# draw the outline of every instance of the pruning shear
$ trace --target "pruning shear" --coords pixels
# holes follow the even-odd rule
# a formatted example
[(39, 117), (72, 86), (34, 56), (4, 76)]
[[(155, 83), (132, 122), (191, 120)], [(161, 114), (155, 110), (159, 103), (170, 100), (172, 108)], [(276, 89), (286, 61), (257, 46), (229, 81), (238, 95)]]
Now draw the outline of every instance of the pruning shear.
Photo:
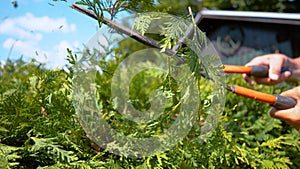
[[(278, 109), (286, 109), (291, 108), (295, 106), (297, 102), (294, 98), (287, 97), (276, 94), (273, 95), (260, 92), (232, 84), (227, 84), (226, 89), (236, 94), (256, 100), (258, 100), (269, 104)], [(108, 25), (113, 28), (125, 34), (138, 41), (148, 45), (156, 48), (160, 48), (158, 42), (153, 39), (143, 36), (138, 33), (133, 31), (128, 28), (118, 24), (104, 17), (103, 19), (103, 23)], [(246, 66), (224, 65), (224, 73), (237, 73), (246, 74), (257, 77), (268, 77), (268, 67), (264, 66), (252, 66), (248, 67)], [(97, 20), (97, 15), (91, 11), (74, 4), (72, 4), (71, 7), (76, 10)], [(177, 51), (173, 50), (166, 49), (165, 53), (172, 55)], [(287, 68), (282, 68), (281, 72), (288, 71), (292, 72), (292, 70)], [(196, 16), (195, 20), (199, 20), (201, 16)]]
[[(277, 109), (287, 109), (291, 108), (295, 106), (297, 102), (294, 98), (282, 96), (277, 94), (268, 94), (260, 92), (243, 87), (231, 84), (226, 85), (226, 89), (236, 94), (256, 100), (258, 100), (269, 104)], [(224, 72), (227, 73), (234, 73), (247, 74), (256, 77), (268, 77), (268, 67), (266, 66), (242, 66), (228, 65), (224, 65)], [(292, 69), (287, 68), (283, 68), (282, 67), (281, 72), (290, 71), (292, 74)]]

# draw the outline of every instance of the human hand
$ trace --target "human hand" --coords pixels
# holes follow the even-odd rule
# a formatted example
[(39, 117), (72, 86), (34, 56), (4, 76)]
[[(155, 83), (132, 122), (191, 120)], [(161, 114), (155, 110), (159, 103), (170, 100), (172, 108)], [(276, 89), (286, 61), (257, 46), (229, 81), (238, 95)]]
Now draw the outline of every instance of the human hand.
[(254, 85), (255, 83), (269, 85), (274, 85), (282, 82), (288, 80), (290, 77), (292, 82), (297, 80), (296, 76), (296, 74), (294, 78), (292, 78), (292, 74), (290, 71), (286, 71), (281, 73), (281, 68), (284, 67), (293, 69), (298, 70), (296, 69), (300, 70), (300, 65), (299, 61), (294, 60), (282, 54), (268, 54), (266, 55), (256, 57), (246, 64), (246, 66), (257, 66), (261, 65), (269, 67), (269, 76), (265, 78), (253, 78), (248, 75), (244, 74), (243, 73), (243, 77), (250, 85)]
[(290, 97), (295, 99), (297, 100), (297, 104), (293, 108), (282, 110), (278, 110), (275, 108), (273, 108), (270, 112), (271, 117), (285, 121), (287, 123), (293, 127), (298, 131), (300, 131), (300, 87), (297, 87), (286, 91), (280, 94), (283, 96)]

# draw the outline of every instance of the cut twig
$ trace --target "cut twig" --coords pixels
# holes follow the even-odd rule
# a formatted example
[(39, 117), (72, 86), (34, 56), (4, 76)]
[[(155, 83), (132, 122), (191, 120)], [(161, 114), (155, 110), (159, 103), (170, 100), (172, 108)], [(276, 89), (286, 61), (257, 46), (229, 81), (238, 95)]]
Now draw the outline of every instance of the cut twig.
[[(121, 33), (125, 34), (130, 37), (146, 45), (159, 49), (161, 49), (160, 44), (155, 40), (151, 38), (144, 36), (140, 33), (136, 31), (129, 29), (129, 28), (119, 24), (105, 17), (103, 17), (103, 21), (102, 22), (115, 30)], [(72, 4), (70, 7), (92, 18), (98, 20), (97, 15), (92, 11), (82, 7), (75, 4)], [(168, 49), (166, 49), (164, 53), (165, 53), (172, 56), (176, 54), (176, 51)], [(185, 62), (183, 59), (184, 58), (177, 57), (180, 58), (180, 61)]]
[(180, 38), (177, 43), (172, 49), (173, 51), (177, 51), (184, 42), (185, 44), (185, 39), (187, 38), (191, 38), (191, 37), (194, 32), (195, 24), (198, 25), (201, 20), (202, 16), (201, 18), (201, 14), (199, 11), (194, 19), (191, 11), (191, 9), (189, 6), (189, 11), (191, 16), (193, 20), (193, 24), (192, 22), (189, 26), (189, 28), (185, 33), (184, 37)]

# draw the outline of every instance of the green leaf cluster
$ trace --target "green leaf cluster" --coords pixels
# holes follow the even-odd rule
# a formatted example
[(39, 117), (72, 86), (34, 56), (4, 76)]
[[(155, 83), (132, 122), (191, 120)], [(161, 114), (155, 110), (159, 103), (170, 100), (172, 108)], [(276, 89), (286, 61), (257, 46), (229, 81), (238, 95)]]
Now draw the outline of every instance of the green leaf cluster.
[[(97, 129), (98, 122), (83, 124), (79, 119), (84, 118), (91, 121), (101, 114), (110, 125), (125, 135), (130, 135), (136, 137), (143, 137), (152, 136), (161, 132), (175, 121), (176, 115), (186, 113), (179, 110), (183, 96), (178, 95), (179, 88), (175, 81), (171, 78), (162, 79), (162, 75), (154, 69), (150, 69), (134, 77), (130, 87), (130, 101), (141, 110), (149, 108), (153, 97), (152, 92), (157, 89), (164, 90), (158, 95), (164, 95), (169, 101), (163, 115), (150, 123), (140, 125), (125, 119), (116, 110), (116, 103), (111, 94), (111, 84), (114, 72), (123, 60), (128, 56), (130, 51), (139, 50), (135, 48), (126, 51), (126, 42), (123, 47), (120, 41), (120, 46), (112, 48), (104, 48), (104, 52), (86, 50), (81, 54), (90, 56), (85, 63), (94, 64), (99, 71), (95, 75), (95, 82), (89, 90), (96, 98), (89, 103), (99, 105), (100, 111), (89, 111), (81, 117), (75, 110), (73, 90), (72, 85), (76, 79), (76, 71), (80, 62), (77, 56), (69, 50), (67, 59), (71, 65), (63, 69), (48, 70), (35, 61), (25, 62), (21, 59), (13, 61), (9, 60), (0, 66), (0, 167), (5, 169), (10, 168), (22, 169), (43, 168), (76, 168), (80, 169), (93, 168), (231, 168), (299, 168), (299, 133), (283, 122), (270, 117), (268, 113), (270, 106), (266, 104), (238, 96), (227, 92), (225, 108), (221, 115), (216, 118), (218, 122), (212, 132), (205, 136), (201, 134), (206, 122), (202, 119), (208, 116), (207, 108), (213, 104), (212, 86), (209, 79), (197, 76), (200, 104), (198, 115), (196, 120), (187, 136), (167, 151), (146, 157), (132, 158), (112, 153), (109, 148), (121, 148), (112, 141), (106, 148), (94, 142), (94, 133), (89, 133), (85, 127), (91, 126)], [(186, 48), (181, 50), (185, 55), (191, 70), (198, 72), (201, 66), (209, 63), (215, 58), (207, 58), (206, 62), (197, 60), (197, 55), (190, 50)], [(258, 85), (251, 88), (268, 93), (278, 93), (294, 86), (286, 84), (282, 84), (274, 87)], [(243, 86), (247, 83), (239, 76), (229, 76), (227, 82)], [(94, 78), (92, 72), (81, 71), (88, 81)], [(77, 96), (82, 99), (90, 99), (85, 95)], [(216, 67), (208, 70), (217, 71)], [(171, 28), (166, 30), (172, 33)], [(176, 35), (169, 34), (171, 38)], [(105, 127), (101, 131), (105, 133)]]
[[(143, 158), (133, 158), (119, 156), (105, 150), (90, 140), (90, 136), (83, 131), (73, 107), (71, 98), (72, 92), (71, 88), (72, 66), (67, 70), (47, 70), (33, 62), (26, 63), (21, 60), (12, 61), (8, 60), (5, 65), (1, 65), (1, 96), (0, 107), (1, 111), (0, 160), (1, 168), (299, 168), (300, 164), (298, 160), (299, 154), (299, 133), (283, 122), (272, 118), (268, 115), (269, 105), (238, 96), (227, 92), (225, 109), (221, 117), (221, 121), (210, 137), (203, 138), (200, 134), (203, 121), (197, 120), (189, 134), (173, 148), (166, 152)], [(109, 88), (113, 71), (119, 63), (118, 59), (108, 61), (103, 58), (96, 61), (103, 70), (102, 74), (97, 74), (97, 82), (99, 86)], [(120, 115), (111, 112), (106, 118), (116, 127), (121, 128), (123, 132), (131, 133), (135, 131), (159, 131), (156, 125), (151, 125), (146, 128), (133, 128), (137, 126), (121, 119)], [(200, 82), (202, 110), (210, 104), (208, 99), (211, 92), (211, 88), (207, 80), (202, 78)], [(112, 103), (109, 90), (99, 90), (98, 98), (102, 103), (104, 110), (113, 110)], [(272, 93), (278, 93), (292, 86), (287, 84), (271, 87), (258, 85), (252, 88), (256, 90)], [(246, 85), (240, 76), (228, 76), (228, 82), (240, 85)], [(137, 76), (133, 85), (138, 85), (143, 76), (149, 74), (153, 77), (159, 77), (157, 73), (149, 71), (143, 75)], [(132, 97), (142, 94), (148, 95), (152, 91), (144, 91), (140, 93), (132, 93)], [(68, 59), (76, 62), (76, 56), (70, 52)], [(153, 84), (146, 82), (150, 89), (155, 89), (156, 85), (149, 87)], [(148, 104), (146, 99), (144, 103)]]

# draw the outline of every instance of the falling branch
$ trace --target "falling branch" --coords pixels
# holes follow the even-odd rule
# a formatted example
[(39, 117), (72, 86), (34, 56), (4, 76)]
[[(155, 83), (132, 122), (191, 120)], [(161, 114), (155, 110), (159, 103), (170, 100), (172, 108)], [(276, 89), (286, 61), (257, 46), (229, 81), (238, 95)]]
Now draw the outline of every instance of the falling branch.
[[(102, 22), (115, 30), (121, 33), (125, 34), (134, 39), (142, 43), (155, 48), (160, 49), (160, 47), (161, 45), (155, 40), (151, 38), (144, 36), (140, 33), (136, 31), (129, 29), (129, 28), (119, 24), (105, 17), (103, 17), (103, 21)], [(92, 11), (82, 7), (75, 4), (72, 4), (70, 7), (92, 18), (96, 20), (98, 20), (97, 15)], [(168, 49), (166, 49), (165, 52), (167, 55), (171, 55), (172, 56), (176, 54), (176, 51)], [(180, 58), (181, 61), (184, 62), (183, 58)]]

